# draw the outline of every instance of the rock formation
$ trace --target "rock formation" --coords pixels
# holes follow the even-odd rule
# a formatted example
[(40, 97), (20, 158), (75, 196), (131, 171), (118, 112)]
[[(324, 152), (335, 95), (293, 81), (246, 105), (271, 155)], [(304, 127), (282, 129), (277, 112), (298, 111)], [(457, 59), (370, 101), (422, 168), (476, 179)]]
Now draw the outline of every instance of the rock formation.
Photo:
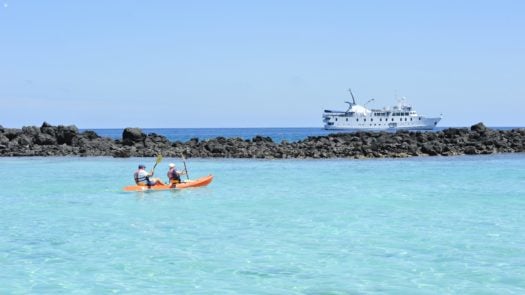
[(101, 137), (92, 131), (79, 132), (76, 126), (53, 126), (44, 122), (40, 128), (34, 126), (24, 127), (20, 129), (0, 127), (0, 156), (101, 156), (126, 157), (152, 157), (160, 153), (166, 157), (179, 157), (182, 153), (187, 157), (214, 158), (257, 158), (272, 159), (295, 158), (389, 158), (420, 156), (443, 156), (525, 152), (525, 129), (499, 130), (490, 129), (479, 123), (467, 128), (451, 128), (436, 132), (424, 132), (398, 131), (394, 133), (384, 132), (369, 132), (337, 133), (324, 136), (311, 136), (296, 142), (286, 142), (276, 143), (270, 137), (256, 136), (250, 140), (219, 137), (208, 140), (201, 140), (194, 138), (186, 142), (171, 142), (165, 137), (154, 133), (144, 134), (140, 128), (126, 128), (123, 132), (122, 140)]

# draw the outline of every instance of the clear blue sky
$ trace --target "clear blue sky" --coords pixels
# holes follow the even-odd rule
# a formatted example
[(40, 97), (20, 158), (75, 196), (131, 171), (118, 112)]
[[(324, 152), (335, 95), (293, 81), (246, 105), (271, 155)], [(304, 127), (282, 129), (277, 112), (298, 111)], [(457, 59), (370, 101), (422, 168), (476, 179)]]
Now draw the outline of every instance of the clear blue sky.
[(0, 0), (0, 125), (11, 127), (41, 124), (44, 120), (54, 124), (74, 124), (81, 128), (126, 127), (321, 127), (322, 109), (345, 109), (350, 86), (362, 104), (374, 97), (373, 108), (395, 104), (395, 93), (406, 98), (421, 114), (445, 116), (439, 126), (469, 126), (482, 120), (489, 126), (525, 126), (525, 1), (184, 1), (76, 1)]

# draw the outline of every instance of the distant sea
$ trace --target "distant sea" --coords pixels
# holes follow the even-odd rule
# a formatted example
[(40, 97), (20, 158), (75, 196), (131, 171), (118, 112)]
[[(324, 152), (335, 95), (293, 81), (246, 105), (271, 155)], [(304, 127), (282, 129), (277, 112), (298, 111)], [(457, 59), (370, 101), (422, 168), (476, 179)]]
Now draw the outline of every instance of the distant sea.
[[(232, 138), (237, 137), (245, 139), (251, 139), (257, 135), (269, 137), (275, 142), (281, 142), (285, 140), (290, 142), (302, 140), (310, 136), (318, 136), (327, 135), (333, 133), (346, 133), (350, 131), (343, 131), (325, 130), (321, 128), (306, 127), (302, 128), (141, 128), (146, 134), (153, 133), (165, 136), (171, 141), (180, 141), (185, 142), (193, 138), (197, 138), (200, 140), (215, 138), (220, 136), (228, 138)], [(107, 129), (82, 129), (85, 130), (92, 130), (101, 136), (108, 137), (115, 139), (122, 139), (123, 128), (109, 128)], [(500, 130), (508, 130), (520, 127), (489, 127)], [(440, 131), (451, 127), (440, 127), (429, 132)], [(462, 127), (453, 127), (457, 129)]]

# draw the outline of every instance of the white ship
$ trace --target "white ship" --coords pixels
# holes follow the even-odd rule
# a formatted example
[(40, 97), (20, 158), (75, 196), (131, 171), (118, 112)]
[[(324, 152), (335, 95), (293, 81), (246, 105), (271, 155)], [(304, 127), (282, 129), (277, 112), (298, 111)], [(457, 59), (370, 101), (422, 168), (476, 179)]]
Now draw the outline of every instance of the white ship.
[(432, 130), (442, 118), (442, 114), (440, 117), (425, 117), (418, 114), (411, 106), (407, 105), (404, 98), (399, 100), (397, 105), (391, 108), (375, 109), (369, 109), (365, 106), (374, 99), (369, 100), (366, 104), (362, 105), (356, 104), (354, 96), (350, 89), (349, 90), (352, 98), (352, 102), (344, 102), (350, 105), (346, 111), (325, 110), (323, 116), (324, 128), (328, 130), (398, 130), (402, 129), (411, 130)]

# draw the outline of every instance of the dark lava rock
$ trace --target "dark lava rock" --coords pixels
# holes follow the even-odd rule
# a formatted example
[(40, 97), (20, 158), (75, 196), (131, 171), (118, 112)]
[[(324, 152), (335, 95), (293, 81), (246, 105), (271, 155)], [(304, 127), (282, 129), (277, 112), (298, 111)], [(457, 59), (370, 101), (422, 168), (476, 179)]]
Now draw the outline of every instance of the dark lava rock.
[(131, 149), (128, 147), (124, 147), (114, 151), (113, 153), (113, 157), (120, 158), (127, 158), (131, 157)]
[(35, 143), (39, 145), (56, 145), (57, 143), (56, 138), (51, 135), (50, 135), (47, 133), (39, 133), (34, 140), (35, 140)]
[(272, 138), (271, 137), (267, 137), (256, 135), (258, 136), (253, 137), (252, 142), (271, 142), (269, 143), (273, 142)]
[(483, 132), (487, 131), (487, 127), (481, 122), (471, 126), (470, 130), (472, 131), (479, 132)]
[(64, 144), (71, 145), (73, 140), (78, 134), (78, 129), (75, 125), (65, 126), (59, 125), (56, 129), (55, 133), (56, 135), (56, 139), (58, 144)]
[(62, 156), (67, 155), (129, 157), (154, 157), (160, 153), (166, 157), (179, 157), (183, 155), (187, 157), (240, 158), (278, 159), (299, 158), (356, 158), (400, 158), (412, 156), (445, 156), (471, 154), (473, 155), (514, 152), (525, 152), (525, 129), (501, 130), (492, 130), (479, 123), (470, 128), (450, 128), (436, 132), (418, 132), (400, 131), (395, 133), (379, 132), (338, 133), (325, 136), (311, 136), (299, 141), (275, 143), (269, 136), (256, 136), (251, 139), (231, 138), (219, 137), (202, 141), (194, 137), (186, 142), (170, 142), (166, 137), (152, 133), (146, 136), (139, 128), (124, 128), (121, 141), (99, 136), (93, 131), (79, 132), (76, 126), (53, 126), (45, 121), (41, 127), (28, 126), (21, 129), (0, 127), (0, 156)]
[(123, 132), (122, 139), (123, 137), (123, 144), (126, 145), (130, 146), (136, 143), (142, 143), (144, 142), (146, 138), (146, 134), (144, 134), (140, 128), (125, 128)]
[(83, 132), (82, 131), (81, 135), (86, 138), (90, 140), (96, 139), (101, 137), (95, 132), (91, 130), (87, 130)]
[(22, 134), (22, 130), (21, 129), (11, 128), (5, 128), (3, 134), (10, 140), (12, 140), (21, 134)]

